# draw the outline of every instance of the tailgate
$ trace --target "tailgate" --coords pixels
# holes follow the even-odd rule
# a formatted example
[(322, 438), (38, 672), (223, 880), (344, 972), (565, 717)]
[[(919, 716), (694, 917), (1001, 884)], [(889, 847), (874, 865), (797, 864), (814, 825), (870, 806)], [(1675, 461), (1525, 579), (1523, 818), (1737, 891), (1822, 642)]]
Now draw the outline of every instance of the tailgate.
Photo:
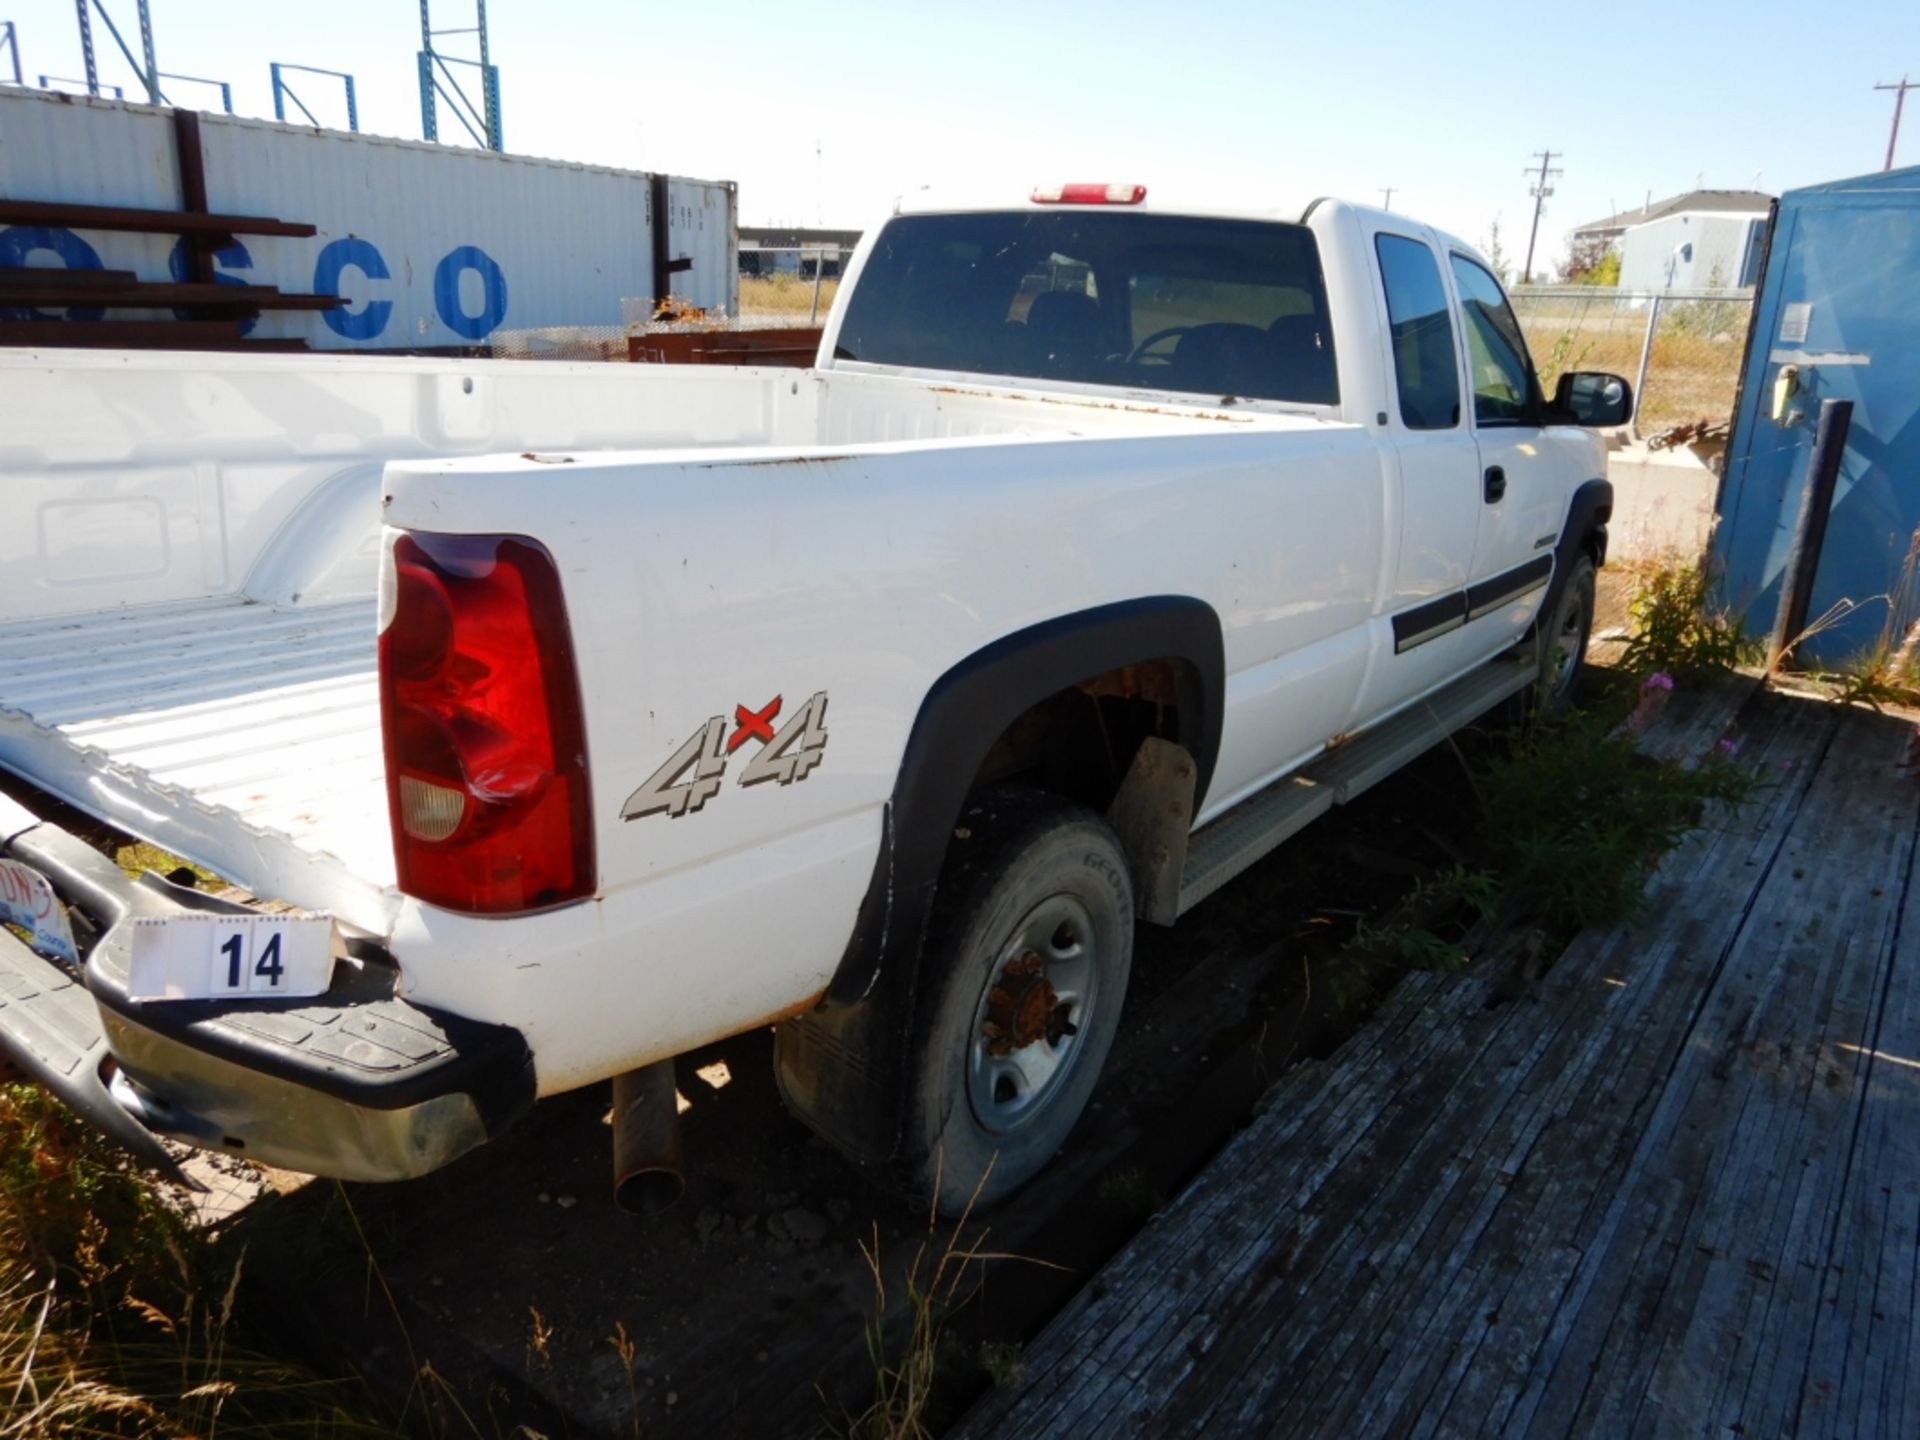
[(346, 603), (281, 609), (232, 597), (0, 625), (0, 762), (52, 793), (142, 839), (202, 864), (254, 892), (333, 912), (343, 923), (375, 935), (387, 934), (396, 904), (375, 672), (375, 602), (371, 597)]

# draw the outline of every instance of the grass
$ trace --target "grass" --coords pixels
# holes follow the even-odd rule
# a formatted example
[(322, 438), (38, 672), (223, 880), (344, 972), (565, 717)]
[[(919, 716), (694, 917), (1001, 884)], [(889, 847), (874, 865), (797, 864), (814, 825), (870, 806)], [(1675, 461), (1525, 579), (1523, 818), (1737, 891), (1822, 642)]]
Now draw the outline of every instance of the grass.
[(1534, 722), (1475, 776), (1484, 809), (1485, 862), (1499, 890), (1501, 910), (1512, 919), (1545, 924), (1565, 934), (1631, 919), (1641, 904), (1646, 880), (1661, 857), (1697, 825), (1708, 803), (1743, 803), (1758, 783), (1729, 751), (1716, 751), (1694, 765), (1652, 759), (1639, 752), (1634, 735), (1611, 710), (1592, 710)]
[(1633, 627), (1619, 667), (1635, 676), (1659, 671), (1680, 680), (1697, 680), (1764, 659), (1764, 641), (1747, 633), (1742, 618), (1719, 602), (1704, 562), (1669, 560), (1644, 565), (1634, 571), (1633, 597), (1628, 607)]
[[(1737, 388), (1749, 306), (1739, 301), (1671, 302), (1663, 308), (1656, 332), (1636, 429), (1643, 435), (1695, 420), (1719, 421), (1730, 417)], [(1573, 369), (1606, 371), (1636, 378), (1646, 334), (1646, 310), (1628, 308), (1611, 288), (1593, 287), (1591, 296), (1526, 298), (1520, 305), (1519, 319), (1540, 369), (1542, 387), (1550, 397), (1560, 372)]]
[[(1884, 705), (1920, 706), (1920, 610), (1920, 528), (1911, 534), (1900, 574), (1889, 594), (1869, 598), (1867, 604), (1885, 602), (1886, 615), (1875, 639), (1829, 669), (1813, 671), (1813, 679), (1829, 687), (1836, 704), (1866, 706), (1877, 711)], [(1787, 649), (1791, 655), (1801, 643), (1863, 607), (1854, 601), (1843, 600), (1814, 622)]]
[(376, 1417), (357, 1383), (329, 1378), (241, 1344), (236, 1309), (244, 1256), (227, 1254), (190, 1227), (184, 1207), (155, 1189), (110, 1145), (37, 1088), (0, 1085), (0, 1436), (144, 1440), (178, 1437), (387, 1437), (396, 1433)]
[(114, 852), (115, 863), (131, 878), (149, 870), (183, 884), (190, 883), (204, 890), (217, 891), (228, 883), (213, 872), (152, 844), (136, 841), (118, 845)]
[[(755, 277), (741, 276), (739, 282), (739, 310), (743, 317), (769, 311), (785, 316), (795, 315), (803, 317), (811, 313), (814, 305), (814, 283), (811, 278), (788, 274)], [(837, 278), (823, 278), (820, 284), (818, 312), (822, 321), (832, 305), (839, 283)]]
[[(832, 1432), (844, 1440), (933, 1440), (936, 1418), (951, 1407), (956, 1392), (967, 1380), (946, 1336), (946, 1319), (977, 1291), (983, 1267), (989, 1262), (1030, 1258), (985, 1251), (986, 1229), (967, 1238), (975, 1203), (993, 1169), (990, 1162), (964, 1212), (942, 1233), (935, 1210), (929, 1208), (926, 1231), (898, 1280), (902, 1302), (897, 1321), (889, 1299), (888, 1266), (883, 1262), (877, 1221), (870, 1245), (863, 1240), (860, 1247), (874, 1284), (873, 1309), (864, 1329), (873, 1377), (872, 1400), (862, 1412), (843, 1416)], [(999, 1346), (978, 1356), (981, 1365), (998, 1381), (1011, 1378), (1019, 1362), (1017, 1350)]]

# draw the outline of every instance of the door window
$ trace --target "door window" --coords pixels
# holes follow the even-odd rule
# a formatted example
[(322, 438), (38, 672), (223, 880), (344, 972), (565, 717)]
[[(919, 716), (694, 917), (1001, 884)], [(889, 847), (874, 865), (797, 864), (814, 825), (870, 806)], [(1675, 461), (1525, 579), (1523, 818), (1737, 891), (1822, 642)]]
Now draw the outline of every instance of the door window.
[(1375, 238), (1387, 303), (1400, 411), (1403, 422), (1410, 430), (1447, 429), (1459, 424), (1460, 394), (1454, 335), (1448, 302), (1433, 253), (1424, 242), (1384, 233)]
[(1466, 330), (1476, 423), (1482, 425), (1536, 424), (1533, 371), (1519, 324), (1495, 277), (1478, 264), (1456, 253), (1451, 260)]

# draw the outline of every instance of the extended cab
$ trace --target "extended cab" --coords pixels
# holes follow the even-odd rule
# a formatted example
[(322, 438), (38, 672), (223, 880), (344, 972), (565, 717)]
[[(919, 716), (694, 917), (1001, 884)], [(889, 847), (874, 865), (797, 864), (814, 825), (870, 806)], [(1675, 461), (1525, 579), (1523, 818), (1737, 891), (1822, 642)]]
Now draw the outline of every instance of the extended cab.
[[(1118, 1022), (1136, 921), (1166, 924), (1314, 818), (1511, 696), (1563, 701), (1581, 662), (1611, 504), (1594, 426), (1622, 423), (1631, 399), (1618, 377), (1574, 373), (1545, 398), (1500, 283), (1472, 249), (1403, 216), (1324, 199), (1297, 215), (1171, 210), (1132, 185), (1042, 190), (1012, 205), (903, 207), (865, 236), (808, 371), (269, 356), (0, 351), (0, 457), (15, 522), (0, 533), (0, 761), (20, 781), (0, 803), (0, 891), (24, 929), (0, 938), (0, 1047), (158, 1165), (157, 1133), (315, 1173), (382, 1179), (422, 1173), (481, 1143), (546, 1095), (633, 1073), (714, 1039), (773, 1022), (780, 1086), (793, 1111), (850, 1155), (951, 1206), (1014, 1188), (1054, 1153), (1087, 1103)], [(148, 876), (132, 883), (47, 816), (48, 796), (188, 858), (295, 913)]]

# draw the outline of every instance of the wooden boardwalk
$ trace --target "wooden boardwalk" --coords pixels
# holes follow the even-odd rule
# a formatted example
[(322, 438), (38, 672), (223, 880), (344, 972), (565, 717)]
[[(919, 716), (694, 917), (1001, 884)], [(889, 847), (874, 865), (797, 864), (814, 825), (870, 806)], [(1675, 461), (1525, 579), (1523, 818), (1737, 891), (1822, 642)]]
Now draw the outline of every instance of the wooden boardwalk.
[(1257, 1119), (1028, 1346), (1026, 1386), (988, 1395), (953, 1433), (961, 1437), (1247, 1435), (1920, 1436), (1920, 1336), (1915, 1303), (1920, 1191), (1920, 894), (1911, 885), (1920, 782), (1901, 768), (1913, 721), (1746, 690), (1668, 730), (1669, 745), (1706, 748), (1740, 698), (1740, 754), (1774, 781), (1754, 802), (1698, 833), (1663, 865), (1634, 927), (1582, 935), (1531, 992), (1511, 1001), (1490, 977), (1416, 975), (1330, 1060), (1291, 1071)]

